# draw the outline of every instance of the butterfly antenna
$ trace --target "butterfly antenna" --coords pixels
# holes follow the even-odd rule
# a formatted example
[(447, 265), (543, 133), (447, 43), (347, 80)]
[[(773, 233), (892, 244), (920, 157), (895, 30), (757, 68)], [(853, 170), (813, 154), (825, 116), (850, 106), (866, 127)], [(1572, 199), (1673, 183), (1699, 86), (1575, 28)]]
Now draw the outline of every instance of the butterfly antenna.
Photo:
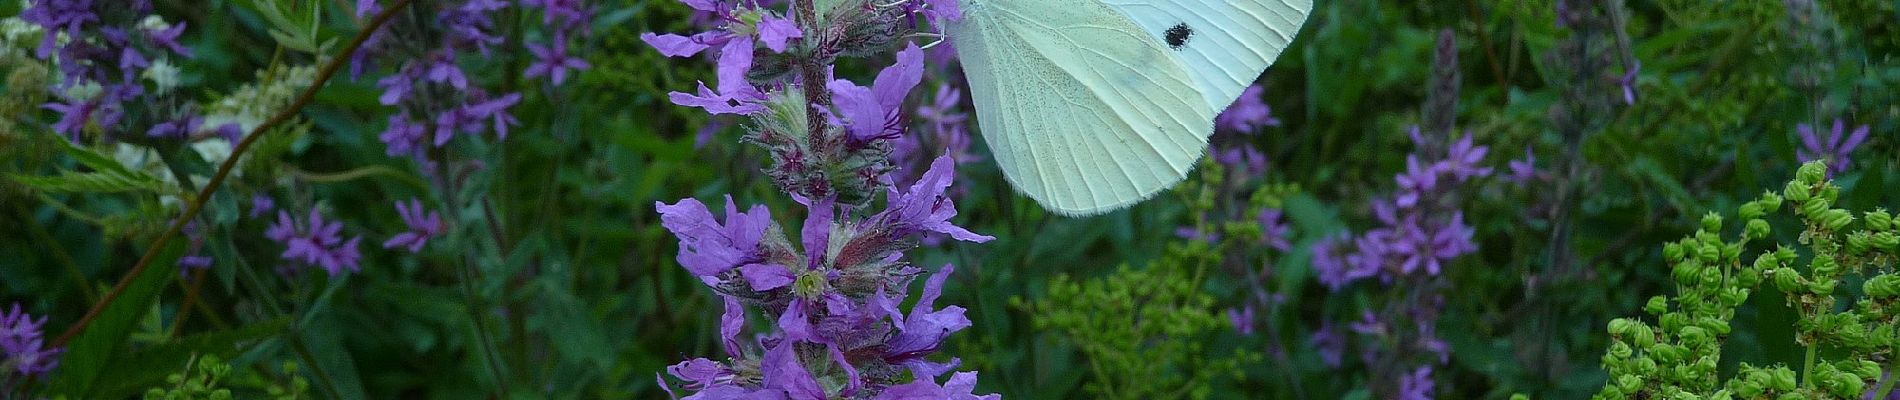
[(943, 34), (937, 33), (920, 32), (912, 34), (913, 37), (925, 37), (934, 39), (934, 40), (924, 45), (919, 48), (927, 50), (944, 42), (947, 36)]

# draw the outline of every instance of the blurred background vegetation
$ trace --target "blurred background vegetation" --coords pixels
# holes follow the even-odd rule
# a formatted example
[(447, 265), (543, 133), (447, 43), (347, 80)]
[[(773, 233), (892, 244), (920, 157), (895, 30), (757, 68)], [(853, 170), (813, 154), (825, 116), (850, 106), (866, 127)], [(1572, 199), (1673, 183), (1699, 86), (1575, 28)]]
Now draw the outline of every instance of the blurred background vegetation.
[[(1845, 207), (1900, 206), (1900, 61), (1900, 11), (1888, 0), (1778, 1), (1630, 0), (1621, 6), (1628, 53), (1641, 62), (1633, 102), (1605, 108), (1576, 107), (1578, 90), (1618, 90), (1619, 67), (1606, 77), (1573, 72), (1580, 57), (1560, 50), (1581, 32), (1556, 24), (1563, 1), (1318, 1), (1301, 34), (1262, 79), (1264, 99), (1284, 125), (1218, 141), (1261, 149), (1270, 166), (1262, 176), (1239, 176), (1211, 163), (1178, 189), (1130, 209), (1090, 218), (1056, 217), (1013, 192), (986, 156), (960, 166), (959, 225), (998, 238), (988, 244), (927, 247), (912, 257), (919, 265), (959, 265), (939, 304), (963, 305), (974, 324), (944, 350), (984, 376), (979, 390), (1017, 398), (1087, 398), (1119, 385), (1124, 393), (1195, 394), (1217, 398), (1372, 397), (1368, 366), (1328, 367), (1307, 340), (1322, 324), (1351, 322), (1383, 288), (1369, 283), (1333, 294), (1312, 278), (1310, 246), (1326, 235), (1373, 225), (1366, 200), (1389, 192), (1412, 147), (1406, 128), (1422, 123), (1439, 31), (1452, 32), (1461, 80), (1452, 120), (1491, 151), (1482, 163), (1500, 170), (1529, 148), (1556, 185), (1488, 183), (1463, 200), (1480, 251), (1446, 266), (1438, 333), (1451, 347), (1449, 363), (1436, 369), (1437, 394), (1444, 398), (1580, 398), (1596, 392), (1606, 377), (1598, 367), (1609, 318), (1635, 314), (1649, 296), (1671, 291), (1659, 245), (1693, 230), (1704, 211), (1731, 209), (1792, 177), (1801, 143), (1796, 126), (1869, 125), (1872, 133), (1837, 179)], [(732, 124), (668, 102), (664, 95), (712, 78), (708, 62), (666, 59), (639, 40), (641, 32), (690, 32), (690, 9), (672, 0), (598, 0), (590, 36), (574, 49), (594, 66), (557, 90), (529, 90), (513, 112), (522, 124), (506, 141), (476, 143), (487, 167), (470, 173), (496, 222), (493, 232), (460, 232), (418, 257), (366, 247), (362, 273), (335, 280), (311, 274), (247, 290), (224, 274), (196, 289), (180, 275), (126, 315), (126, 338), (105, 343), (109, 357), (67, 360), (61, 368), (104, 371), (93, 386), (61, 387), (62, 374), (39, 387), (83, 397), (126, 397), (166, 385), (165, 376), (200, 374), (203, 359), (229, 361), (235, 391), (352, 398), (469, 398), (474, 397), (661, 398), (653, 375), (684, 358), (719, 355), (718, 300), (673, 259), (678, 242), (661, 227), (653, 203), (732, 194), (741, 204), (782, 202), (759, 170), (768, 157)], [(158, 193), (50, 191), (8, 179), (0, 184), (0, 296), (48, 318), (49, 337), (66, 328), (122, 276), (172, 215)], [(338, 78), (320, 91), (293, 135), (232, 189), (240, 193), (294, 186), (293, 202), (324, 204), (355, 233), (402, 232), (390, 202), (427, 193), (409, 160), (388, 157), (376, 137), (391, 110), (378, 104), (373, 80)], [(181, 63), (183, 90), (202, 100), (237, 91), (267, 69), (315, 64), (313, 55), (282, 51), (257, 0), (156, 0), (160, 15), (189, 26), (184, 39), (197, 56)], [(46, 126), (58, 116), (41, 108), (25, 60), (12, 60), (0, 109), (0, 171), (6, 176), (49, 176), (78, 164)], [(1764, 294), (1742, 309), (1723, 363), (1799, 363), (1781, 300)], [(1178, 227), (1221, 223), (1217, 217), (1260, 204), (1286, 210), (1293, 251), (1211, 246), (1175, 236)], [(1247, 296), (1240, 280), (1204, 265), (1270, 265), (1274, 292), (1285, 304), (1266, 315), (1265, 334), (1239, 335), (1222, 314)], [(237, 220), (229, 231), (228, 255), (274, 261), (278, 247), (259, 234), (268, 220)], [(357, 28), (344, 1), (278, 1), (294, 10), (325, 7), (316, 38), (348, 38)], [(514, 89), (527, 55), (501, 52), (476, 79)], [(513, 41), (540, 25), (540, 18), (506, 10), (500, 20)], [(845, 65), (839, 76), (866, 76), (876, 65)], [(481, 273), (471, 278), (455, 265), (469, 255)], [(20, 5), (7, 1), (0, 15), (17, 15)], [(1175, 318), (1139, 319), (1141, 309)], [(1789, 243), (1796, 229), (1776, 230)]]

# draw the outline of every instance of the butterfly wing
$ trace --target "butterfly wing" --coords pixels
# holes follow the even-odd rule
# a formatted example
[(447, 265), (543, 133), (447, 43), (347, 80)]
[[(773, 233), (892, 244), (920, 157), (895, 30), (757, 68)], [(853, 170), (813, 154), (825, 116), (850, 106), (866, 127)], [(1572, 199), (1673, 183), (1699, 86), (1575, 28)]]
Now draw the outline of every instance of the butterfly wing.
[(1182, 46), (1171, 50), (1187, 67), (1210, 108), (1223, 111), (1236, 100), (1246, 87), (1253, 83), (1291, 42), (1312, 9), (1311, 0), (1099, 0), (1127, 15), (1158, 41), (1166, 42), (1169, 30), (1180, 29), (1177, 33), (1183, 40)]
[(1215, 110), (1207, 105), (1188, 69), (1167, 48), (1122, 13), (1097, 0), (988, 0), (965, 3), (965, 20), (948, 25), (972, 92), (981, 130), (997, 162), (1012, 185), (1053, 212), (1068, 215), (1100, 214), (1144, 200), (1184, 179), (1205, 150)]

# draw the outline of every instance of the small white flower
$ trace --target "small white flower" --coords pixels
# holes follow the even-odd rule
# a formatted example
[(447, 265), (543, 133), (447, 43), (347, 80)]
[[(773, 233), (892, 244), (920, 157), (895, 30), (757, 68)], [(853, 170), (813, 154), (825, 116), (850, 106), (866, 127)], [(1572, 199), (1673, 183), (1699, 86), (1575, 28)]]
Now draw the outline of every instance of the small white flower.
[(142, 73), (142, 77), (154, 83), (159, 93), (166, 93), (177, 87), (179, 83), (179, 69), (170, 63), (165, 59), (160, 59), (151, 63), (150, 67)]

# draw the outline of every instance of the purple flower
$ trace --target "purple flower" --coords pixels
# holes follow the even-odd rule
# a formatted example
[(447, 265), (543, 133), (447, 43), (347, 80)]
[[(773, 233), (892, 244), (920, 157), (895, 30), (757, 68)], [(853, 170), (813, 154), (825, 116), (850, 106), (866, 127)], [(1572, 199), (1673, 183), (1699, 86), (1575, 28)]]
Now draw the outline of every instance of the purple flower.
[(1336, 292), (1352, 280), (1348, 273), (1350, 268), (1346, 259), (1350, 251), (1343, 246), (1351, 239), (1343, 232), (1336, 235), (1324, 237), (1313, 244), (1311, 249), (1312, 257), (1311, 264), (1320, 283), (1330, 291)]
[[(584, 26), (590, 15), (590, 10), (583, 4), (586, 0), (523, 0), (523, 5), (534, 7), (540, 7), (544, 9), (543, 23), (550, 26)], [(556, 20), (562, 21), (558, 25)]]
[[(759, 20), (761, 26), (742, 28), (746, 34), (735, 33), (732, 26), (688, 36), (647, 33), (641, 35), (642, 40), (668, 57), (690, 57), (708, 49), (719, 48), (717, 63), (717, 91), (708, 88), (701, 82), (697, 93), (671, 92), (668, 98), (677, 105), (701, 108), (712, 114), (751, 114), (764, 111), (765, 95), (747, 81), (745, 76), (752, 66), (755, 36), (775, 51), (783, 51), (786, 39), (803, 36), (789, 20), (768, 15)], [(741, 21), (725, 3), (703, 0), (680, 0), (685, 4), (697, 10), (715, 14), (718, 21)]]
[(198, 131), (204, 119), (194, 114), (188, 114), (180, 119), (160, 123), (153, 126), (146, 133), (146, 137), (157, 138), (186, 139), (194, 132)]
[(930, 232), (945, 234), (957, 240), (981, 243), (994, 239), (994, 237), (976, 234), (951, 223), (949, 219), (957, 215), (953, 201), (944, 195), (954, 176), (954, 162), (947, 156), (941, 156), (934, 161), (929, 169), (909, 190), (901, 192), (895, 188), (888, 189), (888, 209), (869, 218), (870, 223), (888, 227), (901, 234), (912, 234)]
[(413, 198), (406, 203), (400, 201), (395, 203), (399, 215), (408, 227), (409, 231), (395, 235), (382, 244), (385, 249), (398, 248), (405, 248), (412, 253), (418, 253), (429, 239), (442, 235), (447, 229), (437, 212), (427, 210), (418, 199)]
[(1394, 202), (1400, 208), (1410, 208), (1418, 204), (1421, 199), (1436, 192), (1438, 179), (1443, 164), (1433, 163), (1422, 163), (1416, 154), (1408, 155), (1406, 160), (1407, 170), (1394, 177), (1400, 191)]
[(100, 22), (99, 15), (92, 11), (92, 0), (32, 0), (26, 9), (21, 11), (20, 17), (23, 21), (40, 26), (45, 34), (37, 51), (37, 56), (43, 59), (49, 57), (55, 49), (57, 37), (62, 33), (70, 37), (79, 37), (87, 24)]
[(1230, 132), (1249, 134), (1256, 133), (1260, 127), (1276, 127), (1281, 126), (1281, 121), (1272, 116), (1271, 108), (1263, 102), (1264, 87), (1257, 85), (1253, 85), (1246, 88), (1234, 104), (1217, 116), (1215, 123), (1218, 129)]
[(1857, 126), (1851, 133), (1844, 136), (1844, 121), (1836, 118), (1831, 131), (1824, 139), (1817, 135), (1815, 129), (1807, 124), (1799, 124), (1796, 129), (1800, 134), (1804, 148), (1797, 151), (1798, 159), (1804, 163), (1817, 160), (1825, 161), (1828, 166), (1828, 176), (1845, 171), (1851, 161), (1850, 154), (1864, 142), (1868, 135), (1870, 128), (1866, 125)]
[(1245, 336), (1249, 336), (1253, 334), (1255, 330), (1254, 322), (1255, 314), (1255, 309), (1250, 302), (1239, 309), (1230, 308), (1226, 310), (1229, 321), (1240, 335)]
[(1492, 168), (1479, 166), (1488, 151), (1488, 146), (1474, 146), (1472, 135), (1468, 133), (1450, 147), (1443, 169), (1455, 177), (1461, 182), (1476, 177), (1486, 177), (1492, 173)]
[(279, 211), (278, 221), (267, 229), (266, 238), (286, 244), (286, 250), (279, 256), (285, 260), (298, 261), (304, 265), (321, 267), (333, 277), (348, 272), (360, 271), (360, 254), (357, 246), (362, 236), (353, 237), (346, 241), (340, 237), (341, 222), (325, 221), (317, 209), (313, 208), (309, 211), (307, 219), (300, 224), (292, 219), (289, 211)]
[(424, 148), (422, 144), (428, 132), (426, 125), (412, 123), (406, 114), (390, 115), (388, 128), (378, 137), (386, 146), (386, 154), (393, 157), (400, 156), (411, 156), (419, 160), (422, 159)]
[(524, 77), (529, 78), (548, 76), (551, 83), (558, 86), (565, 81), (570, 70), (578, 71), (590, 69), (590, 65), (582, 59), (568, 54), (567, 45), (564, 35), (557, 35), (551, 46), (528, 44), (529, 49), (536, 56), (536, 61), (524, 71)]
[(1619, 86), (1621, 87), (1624, 99), (1627, 105), (1634, 105), (1636, 100), (1635, 84), (1641, 69), (1641, 62), (1636, 60), (1619, 80)]
[(1432, 368), (1428, 366), (1420, 366), (1411, 373), (1401, 376), (1398, 385), (1396, 400), (1433, 400), (1434, 383), (1432, 379)]
[(1283, 219), (1283, 214), (1281, 210), (1272, 208), (1263, 208), (1257, 219), (1263, 231), (1263, 241), (1270, 246), (1281, 251), (1288, 251), (1292, 249), (1288, 239), (1290, 228)]
[(661, 215), (662, 225), (681, 239), (677, 258), (681, 265), (710, 285), (718, 281), (716, 276), (737, 267), (758, 261), (759, 244), (771, 223), (770, 214), (763, 205), (755, 205), (748, 212), (741, 213), (729, 195), (726, 199), (726, 219), (723, 224), (716, 220), (704, 204), (695, 199), (683, 199), (672, 206), (656, 201), (656, 208)]
[(37, 319), (24, 312), (19, 304), (15, 303), (10, 311), (0, 312), (0, 352), (4, 352), (5, 359), (0, 364), (10, 366), (14, 372), (24, 376), (45, 377), (47, 373), (58, 366), (58, 357), (63, 349), (48, 349), (43, 347), (42, 336), (42, 327), (46, 320), (45, 315)]
[(922, 50), (913, 43), (897, 54), (897, 63), (880, 71), (872, 88), (865, 88), (844, 80), (833, 80), (826, 85), (831, 92), (839, 115), (848, 120), (848, 131), (853, 142), (862, 144), (875, 140), (896, 138), (902, 131), (902, 126), (895, 122), (900, 115), (899, 110), (910, 91), (921, 81), (923, 72)]
[(930, 379), (919, 379), (910, 383), (890, 387), (872, 399), (877, 400), (1001, 400), (1001, 395), (997, 394), (979, 395), (972, 394), (976, 385), (977, 373), (968, 371), (954, 373), (947, 382), (940, 386)]
[(889, 346), (883, 355), (884, 361), (891, 364), (909, 366), (916, 378), (931, 379), (954, 368), (960, 361), (953, 358), (949, 363), (935, 363), (922, 358), (936, 351), (950, 334), (971, 326), (971, 321), (966, 318), (964, 308), (952, 305), (939, 310), (934, 309), (934, 303), (941, 294), (943, 283), (954, 270), (954, 266), (946, 264), (928, 279), (922, 293), (908, 315), (899, 318), (893, 310), (889, 312), (893, 322), (899, 327), (899, 333), (885, 344)]
[(1253, 146), (1243, 144), (1218, 151), (1214, 156), (1216, 161), (1231, 168), (1245, 168), (1245, 176), (1249, 178), (1261, 176), (1267, 172), (1267, 160), (1265, 154)]
[(1328, 320), (1323, 320), (1320, 328), (1315, 331), (1309, 341), (1324, 363), (1330, 367), (1336, 368), (1341, 365), (1342, 357), (1345, 347), (1345, 338), (1337, 330), (1335, 324)]
[(1524, 159), (1520, 160), (1512, 160), (1508, 163), (1511, 173), (1508, 178), (1510, 181), (1520, 185), (1526, 184), (1536, 177), (1535, 164), (1536, 158), (1530, 147), (1526, 146)]
[(800, 364), (800, 360), (794, 349), (793, 341), (787, 340), (767, 351), (760, 366), (764, 387), (782, 393), (785, 398), (796, 400), (826, 400), (828, 396), (816, 380), (804, 366)]
[(260, 193), (252, 195), (251, 204), (251, 209), (249, 213), (249, 218), (257, 218), (267, 214), (275, 208), (274, 200), (268, 194)]

